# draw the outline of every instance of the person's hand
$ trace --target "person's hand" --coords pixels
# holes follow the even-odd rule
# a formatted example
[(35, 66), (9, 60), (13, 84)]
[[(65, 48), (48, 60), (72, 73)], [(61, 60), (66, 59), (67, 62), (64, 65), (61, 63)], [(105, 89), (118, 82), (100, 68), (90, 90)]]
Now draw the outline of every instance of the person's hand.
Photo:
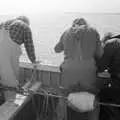
[(33, 67), (36, 68), (39, 63), (40, 65), (41, 61), (36, 61), (34, 62), (33, 63)]

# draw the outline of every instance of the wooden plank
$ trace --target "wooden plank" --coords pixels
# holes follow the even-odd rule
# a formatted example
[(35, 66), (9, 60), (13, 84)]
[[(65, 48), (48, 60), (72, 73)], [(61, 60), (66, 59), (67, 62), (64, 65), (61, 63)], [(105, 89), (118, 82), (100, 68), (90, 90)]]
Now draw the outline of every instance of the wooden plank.
[(42, 81), (44, 85), (46, 85), (50, 86), (50, 74), (47, 70), (46, 72), (44, 71), (42, 75)]
[[(7, 101), (1, 106), (0, 107), (0, 120), (12, 120), (16, 113), (21, 109), (22, 109), (22, 108), (25, 104), (31, 97), (32, 96), (26, 96), (18, 94), (15, 96), (18, 98), (13, 99), (11, 99)], [(41, 83), (37, 81), (37, 83), (35, 83), (31, 86), (31, 90), (34, 91), (35, 89), (35, 91), (40, 88)], [(18, 97), (18, 95), (19, 96), (19, 100)]]
[(19, 97), (19, 102), (15, 100), (18, 100), (16, 99), (11, 99), (5, 102), (6, 103), (1, 106), (0, 107), (0, 120), (10, 120), (10, 119), (15, 113), (19, 108), (23, 106), (23, 103), (29, 98), (26, 96), (23, 97), (23, 95), (20, 99)]
[(51, 82), (53, 87), (58, 87), (60, 84), (60, 74), (59, 73), (51, 72)]
[[(38, 70), (46, 71), (57, 72), (61, 72), (59, 70), (59, 66), (51, 65), (49, 65), (41, 63), (41, 65), (40, 63), (37, 67)], [(33, 64), (30, 63), (20, 62), (20, 67), (24, 68), (33, 69), (34, 68)]]
[(45, 71), (39, 71), (37, 74), (38, 78), (37, 76), (37, 80), (43, 83), (43, 72)]
[(30, 90), (35, 92), (40, 88), (41, 84), (41, 82), (37, 81), (31, 86)]

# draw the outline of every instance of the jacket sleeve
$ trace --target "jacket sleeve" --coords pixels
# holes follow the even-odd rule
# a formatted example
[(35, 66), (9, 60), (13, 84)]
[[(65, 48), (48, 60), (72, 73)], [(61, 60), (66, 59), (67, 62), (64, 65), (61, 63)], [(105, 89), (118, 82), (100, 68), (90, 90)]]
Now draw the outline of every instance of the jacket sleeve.
[(103, 48), (101, 44), (100, 37), (98, 33), (96, 33), (96, 46), (95, 55), (95, 59), (98, 60), (100, 59), (104, 52)]
[(56, 53), (59, 53), (63, 51), (64, 49), (63, 40), (64, 42), (64, 37), (65, 33), (63, 33), (59, 41), (56, 45), (54, 49)]
[(35, 51), (32, 37), (32, 33), (30, 29), (26, 29), (28, 30), (24, 31), (24, 45), (28, 56), (31, 62), (34, 63), (36, 60)]

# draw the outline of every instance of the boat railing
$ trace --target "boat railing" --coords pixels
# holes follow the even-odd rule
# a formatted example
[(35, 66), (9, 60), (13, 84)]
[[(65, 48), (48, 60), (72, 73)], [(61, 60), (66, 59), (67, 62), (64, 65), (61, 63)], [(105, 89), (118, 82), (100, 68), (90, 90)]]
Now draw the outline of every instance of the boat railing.
[[(34, 90), (39, 89), (41, 83), (45, 85), (53, 87), (60, 86), (61, 82), (60, 84), (61, 78), (61, 74), (59, 70), (59, 67), (50, 65), (47, 65), (41, 64), (37, 66), (34, 76), (33, 75), (33, 73), (34, 69), (32, 64), (28, 63), (21, 62), (20, 65), (20, 78), (19, 80), (23, 82), (24, 86), (23, 87), (30, 81), (28, 80), (35, 79), (34, 85), (33, 83), (31, 87), (32, 91), (36, 91)], [(15, 99), (10, 100), (6, 101), (3, 105), (0, 106), (0, 120), (15, 120), (13, 119), (16, 113), (23, 107), (25, 103), (27, 103), (28, 100), (30, 100), (31, 96), (27, 96), (19, 94), (17, 94)], [(36, 87), (36, 82), (38, 82), (37, 85)], [(17, 97), (19, 97), (19, 101), (18, 99)], [(33, 76), (33, 77), (32, 79), (31, 76)], [(39, 87), (38, 85), (39, 83)]]
[(33, 74), (34, 69), (32, 64), (28, 63), (22, 63), (24, 62), (20, 63), (20, 69), (21, 67), (20, 74), (21, 74), (20, 77), (20, 81), (23, 81), (24, 84), (27, 80), (29, 81), (34, 75), (34, 79), (38, 79), (37, 80), (42, 82), (42, 84), (47, 85), (52, 87), (56, 86), (60, 86), (61, 84), (62, 75), (59, 69), (59, 66), (56, 66), (44, 64), (38, 64), (36, 70), (37, 71)]

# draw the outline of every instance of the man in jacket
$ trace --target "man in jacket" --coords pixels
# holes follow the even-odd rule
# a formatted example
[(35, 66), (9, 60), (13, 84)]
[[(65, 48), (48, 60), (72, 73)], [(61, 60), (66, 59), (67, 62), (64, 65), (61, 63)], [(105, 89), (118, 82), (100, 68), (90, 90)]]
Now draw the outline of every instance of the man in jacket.
[[(35, 53), (34, 48), (33, 42), (31, 28), (30, 30), (29, 23), (30, 25), (29, 20), (26, 16), (20, 16), (14, 19), (10, 20), (9, 20), (0, 24), (0, 57), (0, 70), (1, 82), (4, 86), (5, 85), (13, 87), (17, 87), (19, 84), (18, 79), (19, 81), (19, 58), (21, 54), (21, 50), (20, 47), (23, 43), (24, 45), (26, 50), (29, 58), (32, 63), (35, 63), (36, 61)], [(7, 99), (12, 96), (12, 92), (5, 92), (6, 99)]]
[[(97, 64), (98, 68), (98, 72), (103, 72), (107, 69), (111, 76), (110, 80), (111, 78), (111, 86), (109, 86), (106, 88), (102, 90), (101, 89), (100, 96), (101, 101), (110, 103), (119, 104), (120, 104), (120, 96), (119, 98), (120, 91), (119, 93), (120, 89), (120, 36), (118, 35), (114, 36), (112, 35), (111, 37), (111, 35), (106, 38), (110, 38), (105, 41), (104, 49), (104, 53), (100, 60), (99, 60)], [(109, 118), (104, 118), (106, 119), (115, 120), (119, 120), (120, 118), (120, 111), (119, 107), (105, 106), (106, 110), (103, 114), (105, 116), (107, 113)], [(101, 112), (105, 110), (103, 109), (101, 109)], [(109, 112), (106, 112), (107, 111)]]

